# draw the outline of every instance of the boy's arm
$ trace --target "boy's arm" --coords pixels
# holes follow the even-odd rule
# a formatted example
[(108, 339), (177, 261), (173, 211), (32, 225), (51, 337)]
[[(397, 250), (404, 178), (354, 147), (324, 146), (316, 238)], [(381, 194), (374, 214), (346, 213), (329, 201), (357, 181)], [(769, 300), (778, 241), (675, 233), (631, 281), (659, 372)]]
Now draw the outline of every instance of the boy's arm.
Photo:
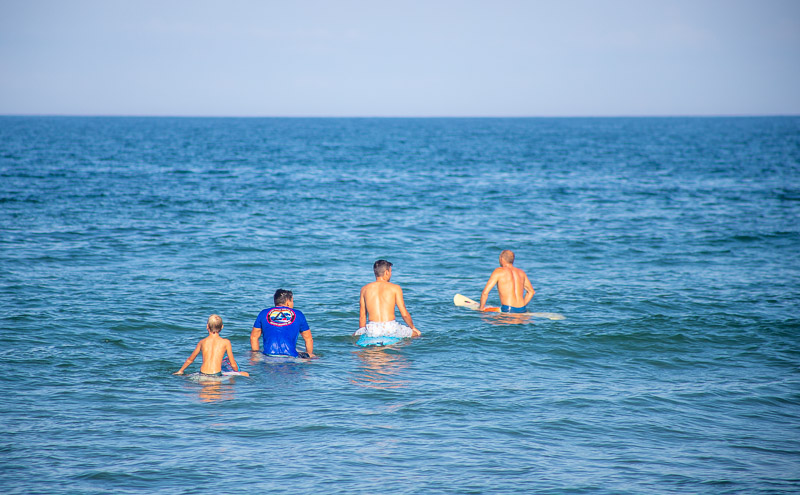
[(225, 351), (226, 351), (229, 358), (229, 361), (233, 370), (234, 371), (238, 372), (239, 371), (238, 364), (237, 364), (233, 355), (232, 348), (230, 341), (226, 339), (225, 346)]
[(313, 353), (313, 338), (310, 330), (306, 330), (300, 334), (303, 339), (305, 343), (306, 351), (309, 355), (309, 357), (316, 357)]
[(414, 325), (410, 314), (407, 310), (405, 306), (402, 291), (402, 289), (398, 286), (396, 291), (395, 302), (400, 312), (401, 316), (406, 323), (412, 330), (412, 336), (416, 337), (422, 334)]
[(233, 355), (230, 340), (226, 340), (225, 347), (225, 351), (226, 351), (233, 371), (239, 372), (242, 376), (249, 376), (249, 373), (245, 372), (239, 370), (238, 364), (237, 364)]
[(251, 351), (259, 351), (259, 339), (261, 336), (262, 331), (261, 328), (253, 327), (250, 335)]
[(196, 358), (199, 354), (201, 350), (201, 342), (198, 342), (197, 346), (189, 357), (184, 363), (180, 370), (172, 374), (178, 375), (183, 374), (183, 372)]

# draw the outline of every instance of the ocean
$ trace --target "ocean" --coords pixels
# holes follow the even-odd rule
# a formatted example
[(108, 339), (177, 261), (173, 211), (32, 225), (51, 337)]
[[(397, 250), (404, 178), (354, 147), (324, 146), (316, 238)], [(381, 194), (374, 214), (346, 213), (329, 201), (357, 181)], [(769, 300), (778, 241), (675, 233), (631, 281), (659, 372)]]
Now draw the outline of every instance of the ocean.
[[(0, 486), (6, 494), (204, 493), (580, 494), (799, 493), (800, 482), (800, 117), (682, 118), (403, 119), (0, 117), (0, 341), (4, 367), (0, 405)], [(356, 346), (359, 287), (373, 280), (372, 263), (387, 258), (422, 337), (383, 349)], [(298, 362), (262, 359), (248, 350), (252, 323), (278, 288), (290, 289), (311, 327), (318, 359)], [(503, 249), (511, 249), (536, 290), (530, 311), (562, 313), (565, 320), (510, 320), (453, 305), (456, 292), (477, 300)], [(251, 375), (223, 383), (199, 383), (174, 374), (205, 333), (206, 318), (219, 313), (236, 359)]]

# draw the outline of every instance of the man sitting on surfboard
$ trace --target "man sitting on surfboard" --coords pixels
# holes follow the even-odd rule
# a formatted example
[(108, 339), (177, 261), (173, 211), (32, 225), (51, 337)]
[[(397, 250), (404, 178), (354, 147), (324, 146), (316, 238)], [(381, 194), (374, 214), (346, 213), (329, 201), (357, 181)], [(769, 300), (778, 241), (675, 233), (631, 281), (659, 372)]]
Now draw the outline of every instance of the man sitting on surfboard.
[[(223, 323), (221, 317), (213, 313), (208, 319), (207, 324), (208, 336), (199, 341), (195, 349), (179, 370), (173, 374), (178, 375), (182, 375), (184, 371), (189, 365), (193, 363), (197, 356), (202, 352), (203, 360), (200, 370), (200, 375), (205, 376), (222, 376), (222, 369), (223, 359), (227, 351), (227, 353), (232, 370), (238, 372), (239, 370), (233, 355), (230, 340), (221, 338), (219, 334), (223, 327)], [(248, 372), (240, 372), (240, 375), (249, 376)]]
[[(397, 285), (390, 282), (392, 274), (392, 263), (381, 259), (374, 262), (373, 269), (376, 280), (362, 287), (359, 302), (360, 307), (359, 328), (353, 335), (363, 336), (359, 339), (359, 345), (379, 344), (383, 345), (403, 338), (414, 337), (421, 335), (414, 325), (411, 317), (404, 304), (402, 289)], [(408, 326), (402, 325), (395, 320), (395, 306), (399, 309), (401, 316)], [(390, 339), (380, 339), (386, 336)]]
[(500, 312), (517, 313), (527, 313), (527, 306), (535, 292), (525, 272), (513, 266), (515, 256), (512, 250), (503, 250), (499, 258), (500, 267), (495, 269), (491, 275), (481, 294), (479, 310), (484, 312), (488, 296), (492, 288), (496, 285), (499, 293), (501, 304)]
[[(304, 314), (300, 311), (293, 308), (293, 294), (290, 290), (278, 289), (273, 296), (275, 307), (262, 310), (254, 323), (251, 333), (250, 339), (252, 351), (259, 351), (259, 337), (263, 337), (263, 353), (267, 355), (286, 355), (296, 357), (311, 358), (316, 357), (313, 353), (313, 338)], [(296, 349), (296, 342), (299, 334), (304, 340), (307, 352), (300, 354)]]

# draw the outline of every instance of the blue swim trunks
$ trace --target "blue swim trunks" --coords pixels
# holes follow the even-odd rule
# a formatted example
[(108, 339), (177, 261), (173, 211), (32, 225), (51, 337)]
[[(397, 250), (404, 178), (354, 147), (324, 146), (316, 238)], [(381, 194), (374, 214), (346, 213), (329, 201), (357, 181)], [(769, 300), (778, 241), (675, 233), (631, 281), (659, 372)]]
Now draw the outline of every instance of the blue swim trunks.
[(500, 312), (509, 313), (526, 313), (527, 311), (527, 306), (521, 307), (520, 308), (512, 307), (508, 305), (501, 305), (500, 310)]

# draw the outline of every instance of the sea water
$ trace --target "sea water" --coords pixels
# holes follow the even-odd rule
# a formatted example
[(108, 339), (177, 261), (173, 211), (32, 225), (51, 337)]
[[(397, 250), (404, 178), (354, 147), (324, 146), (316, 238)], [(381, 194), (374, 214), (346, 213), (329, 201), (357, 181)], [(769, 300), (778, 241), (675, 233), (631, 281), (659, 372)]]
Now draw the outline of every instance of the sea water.
[[(0, 378), (0, 485), (6, 493), (797, 493), (800, 481), (800, 118), (418, 119), (264, 119), (0, 117)], [(359, 288), (373, 279), (372, 263), (381, 257), (394, 263), (393, 276), (423, 337), (386, 348), (356, 347)], [(290, 289), (312, 328), (316, 361), (271, 360), (249, 353), (249, 332), (277, 288)], [(454, 293), (477, 299), (502, 250), (511, 249), (536, 290), (530, 311), (562, 313), (566, 320), (509, 320), (453, 306)], [(237, 361), (252, 376), (221, 383), (198, 383), (173, 374), (193, 350), (211, 313), (221, 315)]]

